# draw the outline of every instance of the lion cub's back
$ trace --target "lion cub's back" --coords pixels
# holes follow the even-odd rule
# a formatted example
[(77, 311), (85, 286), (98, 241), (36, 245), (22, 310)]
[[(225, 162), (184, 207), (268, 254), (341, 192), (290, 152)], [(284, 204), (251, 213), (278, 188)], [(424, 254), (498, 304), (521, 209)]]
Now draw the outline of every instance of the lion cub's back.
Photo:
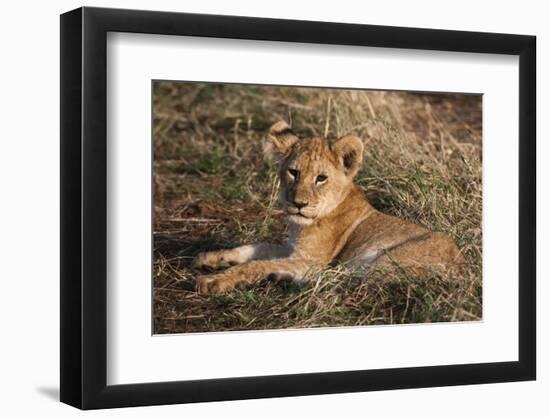
[(438, 267), (464, 263), (464, 259), (458, 247), (450, 237), (443, 233), (431, 231), (419, 225), (379, 212), (375, 212), (361, 223), (350, 237), (346, 245), (338, 257), (340, 261), (356, 264), (383, 266), (390, 264), (394, 265), (398, 263), (401, 267)]

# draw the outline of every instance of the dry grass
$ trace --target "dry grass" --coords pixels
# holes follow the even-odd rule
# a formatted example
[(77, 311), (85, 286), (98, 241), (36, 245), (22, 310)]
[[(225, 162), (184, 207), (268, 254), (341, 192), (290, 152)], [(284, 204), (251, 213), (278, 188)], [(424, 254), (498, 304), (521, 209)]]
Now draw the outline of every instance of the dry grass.
[[(482, 293), (481, 211), (482, 207), (481, 160), (481, 96), (431, 95), (391, 92), (203, 84), (176, 82), (154, 82), (154, 143), (155, 203), (153, 292), (155, 333), (169, 333), (235, 330), (477, 320), (481, 319)], [(271, 123), (280, 119), (289, 120), (299, 134), (336, 137), (351, 132), (366, 140), (365, 165), (356, 179), (366, 190), (373, 205), (383, 211), (447, 233), (453, 237), (469, 261), (469, 268), (459, 277), (434, 272), (427, 278), (412, 277), (401, 270), (350, 270), (340, 266), (325, 271), (303, 286), (256, 288), (224, 295), (199, 295), (194, 292), (194, 276), (198, 273), (190, 267), (193, 257), (200, 251), (229, 247), (260, 240), (281, 241), (285, 236), (286, 226), (283, 214), (276, 207), (277, 184), (275, 167), (264, 162), (261, 150), (262, 139)]]

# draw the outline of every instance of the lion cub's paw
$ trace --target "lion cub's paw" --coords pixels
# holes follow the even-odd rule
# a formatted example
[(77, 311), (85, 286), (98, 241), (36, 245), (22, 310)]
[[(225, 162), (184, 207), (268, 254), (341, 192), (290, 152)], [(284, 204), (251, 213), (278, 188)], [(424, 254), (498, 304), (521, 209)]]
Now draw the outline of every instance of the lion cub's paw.
[(214, 275), (201, 275), (196, 278), (196, 289), (199, 294), (215, 294), (224, 293), (232, 290), (240, 285), (241, 281), (237, 281), (232, 278), (227, 276), (223, 274), (218, 274)]
[(225, 250), (220, 251), (203, 252), (198, 254), (193, 263), (193, 267), (196, 268), (219, 269), (225, 267), (231, 266), (237, 263), (232, 259), (232, 255), (231, 251)]

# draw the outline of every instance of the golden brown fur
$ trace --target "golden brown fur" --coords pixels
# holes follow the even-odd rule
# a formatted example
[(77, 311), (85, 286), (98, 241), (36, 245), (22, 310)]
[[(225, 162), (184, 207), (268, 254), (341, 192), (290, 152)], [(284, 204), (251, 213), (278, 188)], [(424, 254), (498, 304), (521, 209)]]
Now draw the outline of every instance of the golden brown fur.
[(344, 262), (351, 265), (364, 265), (383, 266), (396, 263), (405, 268), (410, 268), (419, 273), (434, 267), (448, 267), (465, 262), (454, 242), (444, 234), (431, 232), (423, 227), (380, 212), (371, 206), (360, 187), (353, 182), (353, 178), (360, 168), (363, 156), (363, 143), (359, 138), (349, 135), (343, 137), (330, 144), (325, 138), (315, 137), (300, 139), (293, 133), (285, 122), (277, 122), (271, 127), (264, 151), (279, 161), (281, 186), (280, 203), (288, 215), (290, 236), (286, 245), (275, 245), (264, 243), (243, 246), (235, 249), (202, 253), (196, 259), (195, 266), (216, 269), (226, 264), (236, 265), (218, 274), (201, 276), (197, 280), (197, 290), (202, 293), (229, 291), (240, 283), (253, 284), (263, 280), (278, 282), (297, 281), (312, 275), (306, 272), (319, 270), (334, 262)]

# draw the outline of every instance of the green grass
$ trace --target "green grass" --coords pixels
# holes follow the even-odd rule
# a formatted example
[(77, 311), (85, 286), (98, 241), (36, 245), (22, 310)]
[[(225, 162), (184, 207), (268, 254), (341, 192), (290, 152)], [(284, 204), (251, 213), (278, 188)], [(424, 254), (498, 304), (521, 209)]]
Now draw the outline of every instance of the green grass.
[[(481, 153), (481, 96), (429, 95), (389, 92), (332, 90), (297, 88), (157, 82), (154, 87), (154, 157), (155, 191), (153, 296), (155, 333), (193, 332), (479, 320), (482, 312)], [(286, 221), (276, 204), (277, 184), (276, 167), (265, 162), (262, 153), (262, 141), (269, 126), (279, 119), (291, 120), (294, 128), (300, 135), (325, 134), (331, 139), (352, 132), (365, 140), (366, 149), (364, 167), (356, 179), (364, 188), (372, 204), (380, 210), (446, 233), (453, 237), (468, 260), (468, 268), (459, 276), (434, 271), (426, 278), (412, 276), (397, 267), (384, 270), (349, 269), (341, 265), (325, 270), (300, 286), (254, 288), (222, 295), (199, 295), (194, 290), (195, 271), (190, 265), (197, 252), (230, 247), (261, 240), (280, 241), (286, 237)]]

